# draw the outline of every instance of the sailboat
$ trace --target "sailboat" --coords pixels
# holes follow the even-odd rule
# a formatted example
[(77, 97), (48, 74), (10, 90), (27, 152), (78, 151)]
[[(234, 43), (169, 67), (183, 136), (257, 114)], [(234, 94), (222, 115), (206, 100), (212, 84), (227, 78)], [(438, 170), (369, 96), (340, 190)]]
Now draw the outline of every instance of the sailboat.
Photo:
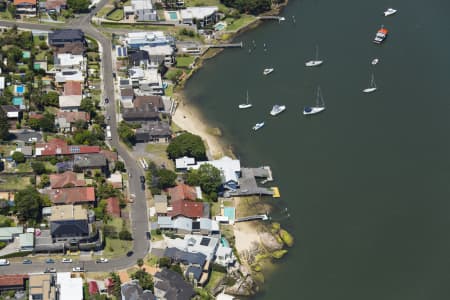
[(247, 90), (246, 99), (246, 103), (243, 104), (239, 104), (239, 109), (244, 109), (253, 107), (251, 106), (253, 105), (249, 103), (248, 91)]
[(303, 110), (303, 114), (305, 115), (308, 115), (317, 114), (325, 110), (325, 103), (323, 99), (320, 87), (320, 85), (317, 90), (317, 93), (316, 102), (315, 106), (307, 107), (306, 106)]
[(376, 91), (377, 89), (374, 78), (374, 74), (372, 73), (370, 82), (369, 83), (369, 87), (363, 90), (364, 93), (370, 93)]
[(316, 50), (315, 59), (307, 62), (305, 64), (306, 67), (315, 67), (320, 65), (324, 62), (321, 60), (319, 60), (319, 51), (318, 46), (316, 46)]

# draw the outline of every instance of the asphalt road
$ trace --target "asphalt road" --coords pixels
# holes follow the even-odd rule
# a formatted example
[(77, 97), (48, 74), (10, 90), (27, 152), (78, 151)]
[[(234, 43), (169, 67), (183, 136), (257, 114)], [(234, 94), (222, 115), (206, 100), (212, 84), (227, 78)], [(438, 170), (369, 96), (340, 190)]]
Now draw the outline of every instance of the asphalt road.
[(74, 266), (84, 266), (85, 270), (89, 272), (100, 271), (110, 271), (128, 268), (136, 264), (137, 259), (142, 258), (149, 252), (150, 242), (147, 238), (146, 234), (149, 230), (148, 225), (148, 218), (145, 191), (141, 189), (141, 185), (139, 178), (144, 172), (127, 150), (119, 141), (117, 130), (116, 111), (112, 62), (112, 46), (111, 41), (95, 28), (90, 22), (91, 17), (103, 7), (108, 1), (102, 0), (93, 11), (88, 14), (82, 15), (68, 24), (54, 25), (26, 23), (0, 20), (0, 26), (11, 27), (16, 24), (19, 28), (42, 30), (51, 30), (56, 27), (63, 28), (81, 29), (87, 35), (98, 41), (102, 49), (102, 67), (103, 93), (104, 97), (109, 99), (109, 104), (106, 105), (106, 115), (110, 116), (109, 124), (111, 127), (112, 139), (110, 142), (111, 146), (116, 148), (120, 157), (124, 160), (128, 173), (132, 173), (129, 182), (129, 188), (130, 192), (136, 195), (134, 203), (131, 204), (131, 229), (133, 236), (133, 255), (110, 260), (108, 263), (96, 264), (95, 261), (87, 261), (83, 263), (74, 262), (73, 264), (65, 264), (58, 262), (49, 265), (42, 261), (36, 261), (29, 265), (22, 264), (22, 261), (11, 261), (11, 266), (0, 266), (0, 274), (21, 273), (37, 272), (45, 270), (46, 267), (54, 267), (59, 271), (71, 271)]

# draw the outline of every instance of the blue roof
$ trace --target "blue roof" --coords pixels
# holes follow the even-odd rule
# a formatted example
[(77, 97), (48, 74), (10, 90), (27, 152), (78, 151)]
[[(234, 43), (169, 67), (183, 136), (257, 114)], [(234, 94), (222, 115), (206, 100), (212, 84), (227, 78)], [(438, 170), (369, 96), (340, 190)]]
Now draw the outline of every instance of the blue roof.
[(198, 267), (194, 266), (189, 266), (187, 270), (186, 271), (186, 277), (189, 278), (189, 274), (192, 274), (194, 278), (198, 281), (200, 280), (202, 273), (202, 269)]

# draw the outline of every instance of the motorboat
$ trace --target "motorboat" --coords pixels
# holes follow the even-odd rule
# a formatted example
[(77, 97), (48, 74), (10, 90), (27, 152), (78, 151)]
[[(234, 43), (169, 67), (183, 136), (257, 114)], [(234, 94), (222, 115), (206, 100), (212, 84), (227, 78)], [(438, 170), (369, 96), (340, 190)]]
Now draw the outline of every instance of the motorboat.
[(273, 72), (274, 70), (274, 68), (266, 68), (265, 70), (264, 68), (263, 75), (267, 75)]
[(286, 109), (286, 106), (284, 105), (274, 105), (271, 111), (270, 112), (271, 115), (274, 116), (275, 116), (282, 112)]
[(261, 128), (265, 125), (265, 122), (259, 122), (261, 123), (256, 123), (253, 127), (252, 129), (255, 131), (260, 129)]
[(385, 12), (384, 10), (384, 15), (387, 16), (389, 16), (394, 14), (398, 11), (397, 10), (392, 8), (388, 8)]
[(320, 86), (319, 86), (317, 90), (317, 94), (315, 106), (309, 106), (304, 108), (303, 110), (303, 114), (306, 115), (310, 115), (317, 114), (325, 110), (325, 105), (321, 91)]
[(374, 65), (378, 64), (379, 60), (380, 59), (376, 58), (372, 60), (371, 64)]
[(374, 74), (372, 72), (371, 78), (369, 83), (369, 87), (363, 90), (364, 93), (371, 93), (377, 90), (377, 89), (374, 78)]
[(375, 37), (373, 41), (373, 42), (377, 44), (381, 44), (386, 38), (388, 34), (388, 30), (382, 26), (377, 32)]
[(251, 105), (253, 104), (249, 103), (248, 91), (247, 90), (246, 99), (246, 103), (240, 104), (239, 103), (239, 107), (238, 105), (239, 109), (245, 109), (250, 108), (253, 106)]
[(319, 51), (318, 46), (316, 46), (315, 59), (313, 60), (307, 61), (305, 64), (306, 67), (313, 67), (320, 66), (323, 62), (323, 60), (319, 60)]

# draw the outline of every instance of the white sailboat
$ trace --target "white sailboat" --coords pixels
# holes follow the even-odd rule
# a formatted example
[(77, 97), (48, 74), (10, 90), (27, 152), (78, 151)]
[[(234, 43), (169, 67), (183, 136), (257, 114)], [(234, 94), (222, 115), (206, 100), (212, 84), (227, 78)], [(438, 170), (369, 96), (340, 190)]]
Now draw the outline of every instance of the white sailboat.
[(373, 92), (377, 90), (376, 84), (374, 78), (374, 74), (372, 73), (370, 82), (369, 83), (369, 87), (363, 90), (364, 93), (369, 93)]
[(378, 58), (374, 58), (371, 62), (372, 65), (374, 65), (378, 64), (379, 60)]
[(317, 94), (315, 106), (307, 107), (306, 106), (303, 110), (303, 114), (305, 115), (308, 115), (317, 114), (325, 110), (325, 102), (324, 102), (320, 87), (320, 85), (317, 90)]
[(268, 75), (274, 71), (274, 68), (266, 68), (265, 70), (264, 68), (263, 75)]
[(323, 60), (319, 60), (319, 50), (317, 45), (316, 48), (315, 59), (313, 60), (307, 61), (305, 64), (306, 67), (315, 67), (321, 65), (323, 62)]
[(256, 131), (261, 128), (265, 125), (265, 122), (259, 122), (261, 123), (256, 123), (253, 127), (252, 129), (255, 131)]
[(384, 10), (384, 15), (387, 16), (389, 16), (394, 14), (398, 11), (397, 10), (392, 8), (388, 8), (385, 12)]
[(242, 104), (239, 104), (239, 109), (245, 109), (253, 107), (251, 106), (253, 105), (249, 103), (248, 91), (247, 89), (246, 99), (246, 103)]

